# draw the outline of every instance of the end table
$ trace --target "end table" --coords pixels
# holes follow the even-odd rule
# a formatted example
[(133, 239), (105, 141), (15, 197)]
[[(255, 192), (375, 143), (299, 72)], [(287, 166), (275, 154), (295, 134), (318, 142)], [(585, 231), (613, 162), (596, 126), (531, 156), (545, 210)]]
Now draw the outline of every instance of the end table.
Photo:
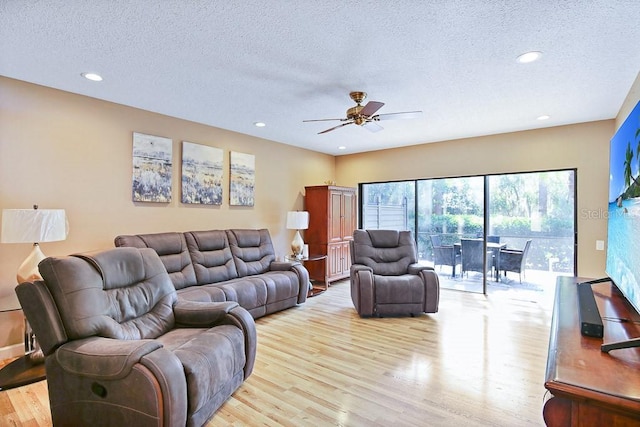
[(287, 255), (284, 260), (291, 261), (297, 261), (302, 263), (303, 265), (307, 262), (316, 262), (321, 261), (324, 263), (323, 270), (325, 273), (324, 282), (314, 281), (310, 281), (310, 286), (308, 296), (312, 297), (328, 290), (329, 284), (327, 279), (326, 270), (327, 272), (326, 265), (327, 255), (309, 255), (301, 258), (297, 258), (293, 255)]
[[(35, 339), (25, 318), (24, 324), (25, 328), (24, 334), (25, 338), (25, 354), (0, 369), (0, 391), (6, 390), (34, 383), (46, 379), (45, 366), (42, 360), (32, 360), (29, 353), (34, 350), (33, 345)], [(22, 310), (16, 295), (14, 294), (0, 299), (0, 313), (4, 313)]]

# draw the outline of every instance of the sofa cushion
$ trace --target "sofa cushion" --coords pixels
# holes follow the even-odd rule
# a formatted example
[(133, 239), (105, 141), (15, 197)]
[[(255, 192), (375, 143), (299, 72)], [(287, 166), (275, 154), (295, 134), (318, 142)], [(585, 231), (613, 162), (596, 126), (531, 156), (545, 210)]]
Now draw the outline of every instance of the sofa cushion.
[(178, 291), (179, 300), (205, 302), (236, 301), (255, 318), (296, 305), (300, 286), (298, 275), (293, 271), (270, 271), (264, 274), (242, 277), (219, 283), (188, 288)]
[(71, 340), (94, 336), (119, 339), (140, 339), (155, 338), (172, 329), (175, 323), (173, 312), (173, 305), (177, 299), (176, 292), (163, 264), (154, 249), (116, 248), (104, 252), (57, 258), (47, 258), (39, 264), (39, 270), (60, 310), (62, 321)]
[(235, 264), (226, 234), (224, 230), (211, 230), (207, 231), (194, 231), (185, 233), (185, 237), (194, 267), (197, 283), (199, 285), (221, 282), (238, 277)]
[(223, 325), (210, 329), (193, 328), (175, 329), (157, 339), (167, 349), (175, 354), (183, 365), (187, 380), (188, 404), (188, 413), (195, 414), (204, 409), (205, 405), (213, 404), (219, 406), (243, 380), (243, 368), (246, 362), (244, 343), (244, 336), (240, 328), (230, 325)]
[(157, 252), (169, 275), (176, 289), (181, 289), (196, 284), (196, 277), (184, 234), (175, 232), (132, 235), (121, 235), (116, 237), (114, 241), (116, 247), (123, 247), (152, 248)]
[(211, 285), (195, 286), (181, 289), (177, 291), (178, 298), (188, 301), (205, 302), (223, 302), (228, 301), (224, 291), (216, 283)]
[(267, 229), (233, 229), (227, 231), (228, 239), (235, 262), (239, 277), (244, 277), (250, 275), (254, 275), (263, 273), (269, 270), (272, 262), (276, 259), (274, 250), (270, 235)]

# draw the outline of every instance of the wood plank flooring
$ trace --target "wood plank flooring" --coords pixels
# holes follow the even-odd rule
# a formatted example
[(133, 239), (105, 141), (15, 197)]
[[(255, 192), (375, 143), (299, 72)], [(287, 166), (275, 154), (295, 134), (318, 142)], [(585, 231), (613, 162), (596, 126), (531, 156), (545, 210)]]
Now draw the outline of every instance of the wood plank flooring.
[[(258, 353), (254, 373), (219, 410), (207, 426), (528, 426), (543, 426), (542, 413), (545, 391), (543, 386), (552, 306), (551, 298), (533, 300), (516, 292), (489, 296), (442, 290), (439, 313), (417, 317), (360, 319), (350, 301), (348, 280), (332, 285), (328, 291), (310, 299), (303, 305), (258, 319)], [(46, 386), (43, 382), (0, 393), (0, 425), (31, 426), (51, 426)]]

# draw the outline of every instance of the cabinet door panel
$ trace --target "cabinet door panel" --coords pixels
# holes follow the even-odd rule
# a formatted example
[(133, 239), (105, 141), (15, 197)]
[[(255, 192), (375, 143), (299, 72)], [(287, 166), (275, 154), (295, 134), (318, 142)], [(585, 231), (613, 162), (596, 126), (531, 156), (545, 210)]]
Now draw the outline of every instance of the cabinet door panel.
[(342, 208), (342, 193), (338, 191), (330, 191), (330, 197), (329, 215), (328, 222), (329, 220), (328, 241), (331, 242), (338, 242), (342, 241), (342, 215), (343, 217)]
[(343, 194), (342, 203), (343, 204), (342, 211), (343, 218), (342, 227), (342, 240), (349, 240), (353, 238), (353, 232), (357, 226), (357, 214), (356, 197), (355, 193), (346, 192)]
[(330, 279), (334, 278), (341, 275), (343, 270), (342, 263), (342, 247), (341, 243), (336, 245), (328, 245), (328, 275)]
[(350, 250), (349, 243), (341, 243), (340, 254), (340, 265), (341, 271), (343, 275), (349, 275), (351, 262), (350, 255)]

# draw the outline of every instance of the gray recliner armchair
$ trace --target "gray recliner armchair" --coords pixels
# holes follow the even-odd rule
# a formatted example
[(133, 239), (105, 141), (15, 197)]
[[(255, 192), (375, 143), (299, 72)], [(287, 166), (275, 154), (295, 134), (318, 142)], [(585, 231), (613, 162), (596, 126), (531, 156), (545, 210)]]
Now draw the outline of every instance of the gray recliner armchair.
[(354, 239), (350, 242), (352, 263), (350, 271), (351, 297), (358, 314), (362, 317), (392, 315), (414, 315), (424, 313), (434, 313), (438, 311), (439, 295), (439, 279), (432, 267), (418, 264), (415, 243), (409, 231), (383, 230), (354, 230)]
[(53, 425), (68, 426), (93, 425), (134, 426), (199, 426), (204, 424), (252, 372), (256, 349), (256, 332), (253, 317), (235, 302), (196, 302), (178, 301), (175, 289), (157, 253), (153, 249), (118, 248), (95, 253), (45, 259), (39, 266), (43, 280), (19, 285), (16, 289), (20, 302), (44, 353)]

